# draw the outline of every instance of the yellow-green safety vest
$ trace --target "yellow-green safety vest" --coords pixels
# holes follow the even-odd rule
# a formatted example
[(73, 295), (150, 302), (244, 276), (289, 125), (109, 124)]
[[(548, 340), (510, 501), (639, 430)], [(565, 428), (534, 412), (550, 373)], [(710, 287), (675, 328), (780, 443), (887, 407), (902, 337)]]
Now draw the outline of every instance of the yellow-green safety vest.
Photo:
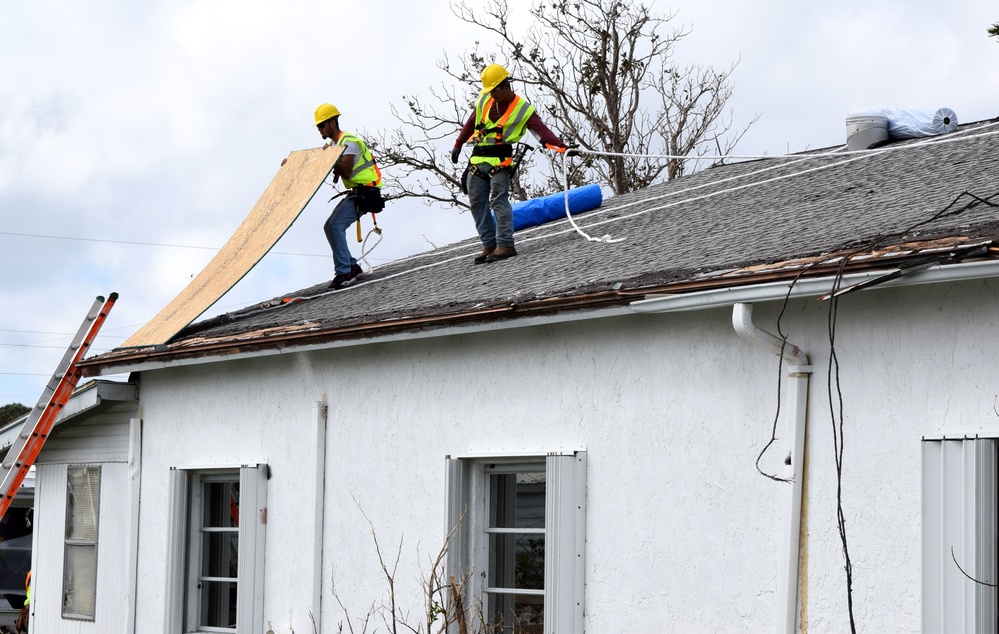
[(346, 132), (342, 132), (335, 145), (345, 146), (348, 141), (354, 141), (361, 149), (361, 154), (355, 157), (352, 171), (349, 178), (343, 178), (343, 186), (348, 189), (361, 185), (381, 187), (382, 183), (381, 174), (372, 154), (365, 143), (358, 137)]
[[(493, 121), (490, 117), (494, 99), (488, 92), (479, 97), (476, 103), (476, 131), (469, 141), (476, 145), (485, 147), (516, 143), (523, 137), (527, 129), (527, 122), (535, 111), (534, 107), (527, 100), (515, 95), (505, 111), (497, 121)], [(469, 161), (474, 164), (488, 163), (494, 167), (509, 165), (513, 162), (511, 157), (503, 158), (473, 155)]]

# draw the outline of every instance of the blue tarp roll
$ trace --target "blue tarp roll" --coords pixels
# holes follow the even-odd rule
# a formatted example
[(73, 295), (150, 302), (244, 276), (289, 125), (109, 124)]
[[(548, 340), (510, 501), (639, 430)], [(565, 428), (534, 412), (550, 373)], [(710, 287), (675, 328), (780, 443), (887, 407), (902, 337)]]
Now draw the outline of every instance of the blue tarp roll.
[[(565, 217), (565, 192), (559, 192), (554, 194), (517, 203), (512, 205), (514, 229), (517, 230), (560, 219)], [(600, 207), (602, 200), (602, 193), (599, 185), (591, 184), (582, 187), (570, 189), (568, 193), (570, 213), (574, 216)]]

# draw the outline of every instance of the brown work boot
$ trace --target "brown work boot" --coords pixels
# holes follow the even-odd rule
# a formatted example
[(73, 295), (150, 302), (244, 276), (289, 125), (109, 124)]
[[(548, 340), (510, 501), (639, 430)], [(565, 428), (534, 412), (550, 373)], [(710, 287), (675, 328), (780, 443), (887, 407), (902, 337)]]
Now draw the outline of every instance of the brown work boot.
[(480, 255), (476, 256), (473, 261), (473, 264), (481, 264), (486, 262), (488, 257), (495, 251), (496, 247), (484, 247)]
[(518, 255), (514, 247), (507, 247), (497, 246), (492, 252), (492, 253), (485, 257), (485, 263), (491, 263)]

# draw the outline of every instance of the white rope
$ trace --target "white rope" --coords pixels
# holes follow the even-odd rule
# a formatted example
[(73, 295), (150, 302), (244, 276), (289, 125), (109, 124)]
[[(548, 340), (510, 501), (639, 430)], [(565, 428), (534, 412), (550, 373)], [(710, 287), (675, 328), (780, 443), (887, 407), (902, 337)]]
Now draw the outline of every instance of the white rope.
[[(368, 263), (366, 258), (380, 243), (382, 239), (382, 233), (378, 226), (374, 225), (366, 234), (362, 243), (362, 253), (357, 259), (362, 262), (371, 270), (373, 267)], [(367, 241), (373, 233), (377, 236), (377, 241), (373, 243), (370, 248), (366, 248)], [(360, 222), (360, 217), (357, 221)]]
[[(890, 146), (878, 149), (854, 151), (842, 150), (804, 154), (791, 154), (771, 156), (735, 155), (690, 157), (671, 155), (653, 155), (603, 152), (574, 148), (577, 152), (597, 155), (678, 159), (722, 159), (726, 158), (753, 159), (794, 159), (798, 162), (814, 158), (832, 158), (845, 159), (825, 165), (810, 168), (792, 173), (733, 187), (686, 199), (665, 206), (668, 207), (691, 202), (814, 172), (892, 151), (971, 140), (998, 135), (999, 131), (970, 134), (960, 132), (944, 137), (929, 137), (916, 142), (900, 146)], [(621, 242), (625, 239), (612, 239), (607, 233), (600, 239), (593, 238), (581, 230), (573, 219), (569, 211), (568, 196), (568, 183), (567, 152), (562, 152), (563, 181), (566, 215), (575, 231), (590, 241), (609, 243)], [(724, 179), (673, 192), (668, 192), (662, 196), (644, 199), (643, 203), (687, 192), (703, 187), (716, 186), (731, 179)], [(591, 223), (591, 227), (641, 215), (655, 210), (648, 210), (599, 222)], [(732, 180), (781, 167), (781, 165), (776, 165), (731, 178)], [(550, 233), (538, 238), (527, 238), (523, 242), (568, 233), (563, 231)], [(999, 125), (999, 122), (988, 122), (983, 128)], [(619, 209), (630, 204), (615, 206)]]
[(593, 238), (583, 231), (576, 223), (571, 215), (569, 201), (568, 172), (568, 165), (567, 152), (561, 152), (562, 160), (564, 203), (566, 216), (574, 230), (589, 241), (610, 244), (624, 241), (624, 238), (616, 239), (612, 238), (608, 233), (600, 238)]
[[(646, 154), (609, 152), (579, 148), (574, 148), (577, 153), (604, 156), (613, 156), (637, 158), (655, 158), (673, 160), (742, 160), (824, 158), (863, 154), (868, 155), (874, 153), (879, 154), (887, 152), (910, 149), (931, 143), (936, 144), (959, 141), (994, 135), (998, 133), (994, 131), (952, 138), (950, 134), (946, 138), (934, 137), (928, 137), (915, 143), (903, 145), (890, 145), (877, 148), (856, 150), (837, 150), (829, 152), (804, 152), (792, 154), (760, 155), (737, 155), (733, 154), (715, 155), (700, 155), (696, 156), (667, 154)], [(981, 127), (996, 126), (998, 122), (989, 122)]]

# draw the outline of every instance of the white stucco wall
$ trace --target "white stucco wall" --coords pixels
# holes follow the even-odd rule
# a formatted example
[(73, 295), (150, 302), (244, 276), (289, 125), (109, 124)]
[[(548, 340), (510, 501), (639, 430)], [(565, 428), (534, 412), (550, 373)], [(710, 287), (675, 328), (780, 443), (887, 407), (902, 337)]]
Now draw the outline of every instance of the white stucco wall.
[[(311, 449), (315, 401), (328, 402), (322, 630), (333, 633), (344, 614), (332, 597), (331, 581), (353, 617), (388, 599), (365, 514), (371, 520), (384, 556), (393, 561), (402, 539), (395, 598), (418, 624), (421, 612), (420, 577), (444, 539), (444, 456), (476, 452), (581, 448), (587, 449), (586, 618), (588, 632), (689, 632), (772, 631), (775, 625), (777, 558), (783, 486), (757, 474), (755, 459), (770, 437), (777, 401), (777, 358), (739, 339), (732, 328), (730, 309), (643, 316), (297, 354), (149, 372), (140, 377), (144, 424), (137, 632), (159, 632), (163, 619), (163, 567), (166, 545), (167, 472), (170, 467), (268, 463), (273, 471), (269, 485), (264, 620), (276, 633), (311, 631), (309, 592), (302, 589), (311, 561), (309, 512), (301, 502), (314, 476), (303, 457)], [(997, 426), (993, 403), (999, 384), (991, 365), (999, 298), (995, 282), (977, 282), (853, 294), (841, 298), (835, 325), (844, 413), (843, 499), (852, 563), (855, 614), (860, 631), (920, 631), (920, 437), (959, 425)], [(782, 328), (810, 356), (816, 371), (810, 388), (801, 616), (811, 632), (848, 630), (846, 587), (836, 516), (834, 452), (826, 376), (830, 354), (828, 304), (803, 299), (788, 304)], [(775, 333), (779, 304), (756, 306), (756, 324)], [(784, 457), (769, 454), (762, 463), (772, 466)]]

